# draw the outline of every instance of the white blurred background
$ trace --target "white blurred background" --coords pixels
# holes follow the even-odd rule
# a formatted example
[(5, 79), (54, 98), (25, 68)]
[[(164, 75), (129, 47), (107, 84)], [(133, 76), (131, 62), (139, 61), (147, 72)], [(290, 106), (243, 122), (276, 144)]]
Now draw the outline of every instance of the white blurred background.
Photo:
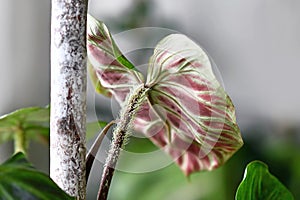
[[(141, 16), (137, 16), (137, 21), (141, 20), (141, 26), (154, 26), (170, 28), (186, 34), (202, 45), (208, 52), (214, 60), (221, 72), (226, 89), (235, 103), (239, 122), (246, 125), (251, 119), (264, 118), (281, 123), (300, 123), (300, 102), (299, 77), (300, 69), (299, 65), (300, 57), (300, 2), (296, 0), (254, 0), (238, 1), (196, 0), (176, 1), (168, 0), (160, 1), (150, 1), (152, 9), (146, 13), (149, 20), (143, 20)], [(0, 85), (1, 96), (0, 101), (0, 115), (24, 106), (44, 105), (49, 103), (50, 61), (49, 57), (50, 29), (50, 2), (45, 0), (7, 1), (2, 0), (0, 13), (1, 37), (1, 62)], [(121, 23), (126, 10), (132, 9), (134, 0), (126, 0), (121, 2), (116, 0), (104, 1), (96, 1), (90, 0), (90, 12), (111, 26), (110, 21)]]

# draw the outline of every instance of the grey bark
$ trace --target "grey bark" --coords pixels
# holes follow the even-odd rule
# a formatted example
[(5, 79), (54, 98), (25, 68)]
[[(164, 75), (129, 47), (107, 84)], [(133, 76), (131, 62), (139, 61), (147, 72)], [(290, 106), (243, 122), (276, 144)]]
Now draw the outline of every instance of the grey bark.
[(51, 42), (51, 111), (50, 134), (50, 176), (62, 189), (70, 195), (82, 200), (86, 198), (85, 158), (86, 150), (85, 144), (86, 114), (86, 34), (87, 0), (52, 0)]

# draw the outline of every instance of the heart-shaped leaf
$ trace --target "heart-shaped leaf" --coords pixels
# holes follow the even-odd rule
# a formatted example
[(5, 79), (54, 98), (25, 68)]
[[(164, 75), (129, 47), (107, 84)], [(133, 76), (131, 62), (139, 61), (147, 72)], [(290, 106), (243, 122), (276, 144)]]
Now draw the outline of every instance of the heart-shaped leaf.
[[(145, 87), (149, 88), (147, 96), (140, 106), (134, 120), (133, 127), (137, 130), (148, 136), (156, 145), (164, 149), (176, 162), (187, 176), (194, 171), (210, 170), (222, 165), (228, 158), (242, 146), (243, 142), (241, 138), (240, 131), (236, 123), (234, 107), (230, 99), (218, 82), (213, 73), (210, 61), (206, 53), (197, 45), (191, 40), (185, 36), (180, 34), (173, 34), (163, 39), (156, 47), (150, 61)], [(99, 23), (98, 26), (92, 25), (95, 28), (94, 35), (88, 34), (89, 42), (88, 47), (89, 51), (88, 58), (93, 64), (93, 68), (101, 85), (110, 91), (115, 98), (122, 104), (134, 85), (143, 85), (141, 75), (135, 71), (117, 62), (115, 56), (107, 56), (113, 54), (111, 49), (116, 48), (114, 42), (103, 42), (103, 38), (109, 38), (109, 41), (113, 41), (105, 26)]]
[(268, 171), (268, 167), (265, 163), (258, 161), (254, 161), (247, 165), (245, 172), (243, 181), (239, 185), (236, 195), (236, 200), (293, 200), (294, 198), (290, 192), (279, 180)]
[(39, 200), (51, 200), (55, 199), (68, 200), (75, 199), (67, 195), (64, 191), (63, 191), (45, 174), (33, 168), (33, 166), (27, 161), (23, 153), (18, 153), (10, 159), (0, 166), (0, 200), (13, 200), (17, 199), (20, 200), (24, 199)]
[(187, 175), (195, 171), (210, 170), (222, 165), (234, 152), (240, 148), (243, 143), (241, 138), (239, 129), (236, 123), (234, 107), (230, 99), (218, 82), (213, 73), (209, 59), (206, 53), (196, 44), (184, 35), (178, 34), (173, 34), (163, 39), (155, 48), (154, 54), (150, 60), (146, 85), (151, 88), (148, 97), (148, 102), (137, 116), (136, 123), (140, 130), (148, 135), (153, 142), (162, 148), (171, 155), (185, 173)]

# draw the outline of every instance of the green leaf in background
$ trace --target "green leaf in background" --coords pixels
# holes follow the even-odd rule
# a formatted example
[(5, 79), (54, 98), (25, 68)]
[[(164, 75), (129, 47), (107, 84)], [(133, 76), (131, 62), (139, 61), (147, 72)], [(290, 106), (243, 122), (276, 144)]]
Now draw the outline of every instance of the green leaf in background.
[[(6, 142), (15, 138), (16, 140), (16, 135), (20, 140), (20, 137), (23, 137), (24, 143), (30, 139), (34, 139), (41, 142), (48, 142), (49, 134), (49, 126), (50, 110), (49, 106), (45, 107), (34, 107), (24, 108), (17, 110), (13, 112), (0, 117), (0, 144)], [(27, 144), (25, 144), (25, 149)]]
[[(0, 144), (1, 144), (10, 140), (16, 139), (16, 134), (20, 133), (24, 135), (26, 141), (33, 139), (43, 143), (48, 144), (49, 140), (50, 128), (49, 129), (50, 119), (50, 106), (44, 107), (33, 107), (23, 108), (2, 116), (0, 118)], [(93, 122), (87, 124), (87, 139), (92, 139), (97, 132), (98, 134), (100, 130), (107, 125), (107, 122), (101, 121)]]
[(17, 153), (10, 159), (0, 166), (0, 200), (51, 200), (55, 199), (64, 200), (68, 200), (75, 199), (67, 195), (64, 191), (63, 191), (45, 174), (34, 169), (32, 165), (26, 160), (25, 155), (21, 153)]
[(294, 200), (293, 196), (287, 188), (274, 176), (268, 171), (268, 166), (262, 162), (258, 161), (254, 161), (247, 165), (244, 176), (243, 180), (239, 186), (236, 195), (236, 200)]

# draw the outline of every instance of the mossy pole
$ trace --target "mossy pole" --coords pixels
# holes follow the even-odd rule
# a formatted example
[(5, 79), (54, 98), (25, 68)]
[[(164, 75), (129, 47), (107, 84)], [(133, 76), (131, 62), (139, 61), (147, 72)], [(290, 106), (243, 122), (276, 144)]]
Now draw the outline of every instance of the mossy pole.
[(85, 159), (86, 153), (85, 140), (86, 118), (86, 72), (86, 25), (88, 4), (87, 0), (52, 0), (51, 35), (51, 111), (50, 134), (50, 176), (64, 191), (80, 200), (84, 200), (86, 197)]

